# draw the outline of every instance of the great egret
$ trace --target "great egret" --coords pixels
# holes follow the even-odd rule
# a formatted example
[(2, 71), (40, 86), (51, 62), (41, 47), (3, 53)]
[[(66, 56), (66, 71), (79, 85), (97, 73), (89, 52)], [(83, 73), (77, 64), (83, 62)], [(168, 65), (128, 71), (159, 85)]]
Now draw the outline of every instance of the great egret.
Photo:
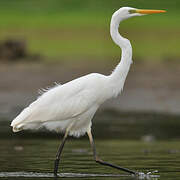
[(130, 41), (120, 35), (118, 30), (120, 22), (131, 17), (137, 16), (141, 16), (146, 14), (161, 13), (166, 12), (163, 10), (145, 10), (128, 7), (122, 7), (113, 14), (110, 25), (110, 33), (113, 40), (122, 50), (122, 54), (120, 62), (111, 74), (107, 76), (101, 74), (95, 73), (89, 74), (71, 81), (62, 85), (58, 85), (43, 94), (35, 101), (26, 108), (12, 121), (11, 126), (13, 127), (13, 131), (16, 132), (27, 129), (37, 129), (41, 127), (45, 127), (50, 130), (54, 130), (64, 132), (65, 134), (57, 153), (54, 168), (54, 175), (57, 176), (57, 174), (60, 158), (61, 153), (68, 135), (78, 137), (83, 135), (87, 133), (89, 137), (90, 143), (92, 147), (94, 158), (97, 163), (119, 169), (132, 174), (136, 174), (136, 172), (119, 166), (108, 163), (99, 159), (97, 155), (95, 146), (91, 132), (92, 119), (99, 106), (107, 100), (111, 98), (116, 97), (122, 91), (126, 77), (128, 73), (130, 66), (132, 62), (132, 49)]

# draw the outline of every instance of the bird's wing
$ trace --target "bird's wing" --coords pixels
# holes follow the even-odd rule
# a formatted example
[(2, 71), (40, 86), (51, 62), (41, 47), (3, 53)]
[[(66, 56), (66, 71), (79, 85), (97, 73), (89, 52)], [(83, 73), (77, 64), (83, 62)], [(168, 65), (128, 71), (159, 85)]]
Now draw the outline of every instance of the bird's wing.
[[(41, 122), (61, 120), (71, 119), (85, 112), (89, 109), (94, 105), (96, 105), (96, 97), (92, 91), (94, 90), (92, 89), (82, 89), (82, 90), (75, 92), (69, 94), (69, 96), (67, 91), (65, 96), (62, 95), (57, 92), (57, 97), (55, 92), (53, 96), (51, 96), (50, 92), (46, 92), (50, 94), (45, 94), (36, 101), (33, 103), (28, 107), (29, 115), (27, 119), (24, 121), (33, 122)], [(61, 88), (63, 87), (62, 85)]]
[[(100, 75), (93, 74), (89, 74), (89, 75), (76, 79), (65, 84), (57, 87), (53, 88), (46, 92), (35, 101), (26, 108), (12, 121), (11, 126), (16, 126), (21, 124), (32, 123), (41, 123), (49, 121), (61, 121), (71, 119), (80, 115), (87, 111), (92, 107), (96, 109), (99, 107), (99, 97), (101, 96), (101, 92), (98, 90), (103, 86), (99, 83), (99, 79), (102, 78)], [(93, 84), (96, 83), (96, 86)]]

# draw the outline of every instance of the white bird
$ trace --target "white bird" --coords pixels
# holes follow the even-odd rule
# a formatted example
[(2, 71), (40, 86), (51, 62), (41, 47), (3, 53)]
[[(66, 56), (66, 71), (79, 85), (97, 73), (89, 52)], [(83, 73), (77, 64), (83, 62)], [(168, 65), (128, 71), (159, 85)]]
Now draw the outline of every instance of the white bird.
[(135, 16), (141, 16), (147, 14), (159, 13), (166, 12), (163, 10), (145, 10), (128, 7), (122, 7), (113, 14), (110, 25), (110, 33), (113, 40), (122, 50), (121, 60), (114, 70), (110, 75), (104, 75), (96, 73), (89, 74), (71, 81), (62, 85), (58, 85), (43, 94), (35, 101), (26, 108), (12, 121), (11, 126), (13, 127), (13, 131), (16, 132), (23, 130), (30, 129), (37, 129), (43, 127), (47, 128), (49, 130), (54, 130), (58, 132), (65, 132), (65, 134), (61, 144), (58, 150), (56, 157), (54, 169), (54, 175), (57, 176), (58, 167), (60, 159), (60, 155), (62, 151), (66, 139), (68, 135), (78, 137), (83, 135), (86, 133), (88, 134), (89, 138), (93, 151), (94, 158), (97, 163), (112, 167), (128, 172), (132, 174), (136, 174), (136, 172), (119, 166), (113, 165), (98, 158), (95, 147), (93, 139), (91, 132), (92, 119), (95, 113), (102, 103), (111, 98), (116, 97), (122, 91), (126, 77), (129, 71), (130, 66), (132, 63), (132, 49), (130, 41), (119, 34), (118, 28), (121, 21)]

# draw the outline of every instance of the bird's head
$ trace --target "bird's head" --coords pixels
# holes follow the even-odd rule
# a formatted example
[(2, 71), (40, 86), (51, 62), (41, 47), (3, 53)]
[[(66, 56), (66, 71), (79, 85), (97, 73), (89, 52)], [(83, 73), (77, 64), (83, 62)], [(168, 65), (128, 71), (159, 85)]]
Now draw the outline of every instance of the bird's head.
[(139, 16), (150, 14), (154, 14), (167, 12), (164, 10), (154, 10), (138, 9), (130, 7), (122, 7), (113, 14), (114, 17), (122, 20), (130, 18), (130, 17)]

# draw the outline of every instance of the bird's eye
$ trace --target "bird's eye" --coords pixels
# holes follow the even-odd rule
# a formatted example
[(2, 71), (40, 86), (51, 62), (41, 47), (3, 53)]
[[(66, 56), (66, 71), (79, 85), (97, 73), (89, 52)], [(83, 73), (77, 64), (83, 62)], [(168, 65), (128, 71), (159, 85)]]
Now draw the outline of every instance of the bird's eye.
[(136, 10), (132, 9), (130, 10), (129, 11), (130, 14), (136, 13)]

